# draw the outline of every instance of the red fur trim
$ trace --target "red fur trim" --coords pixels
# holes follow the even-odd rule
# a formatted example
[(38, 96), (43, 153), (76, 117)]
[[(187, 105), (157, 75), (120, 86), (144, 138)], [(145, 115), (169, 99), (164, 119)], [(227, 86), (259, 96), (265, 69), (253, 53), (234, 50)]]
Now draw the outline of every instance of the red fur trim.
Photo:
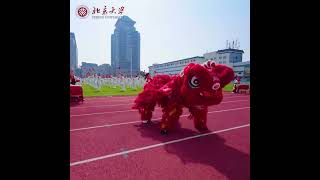
[(220, 79), (220, 83), (222, 88), (226, 86), (228, 84), (233, 80), (235, 75), (233, 69), (229, 67), (224, 65), (219, 64), (215, 66), (215, 70), (217, 74)]

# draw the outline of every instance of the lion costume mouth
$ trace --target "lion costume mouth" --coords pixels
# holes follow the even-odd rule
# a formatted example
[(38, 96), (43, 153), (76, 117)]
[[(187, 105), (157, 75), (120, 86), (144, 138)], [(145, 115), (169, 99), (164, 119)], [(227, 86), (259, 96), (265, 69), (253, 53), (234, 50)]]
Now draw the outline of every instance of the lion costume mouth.
[(216, 92), (213, 92), (203, 91), (199, 93), (200, 97), (202, 97), (210, 99), (219, 99), (223, 96), (221, 94), (215, 91)]

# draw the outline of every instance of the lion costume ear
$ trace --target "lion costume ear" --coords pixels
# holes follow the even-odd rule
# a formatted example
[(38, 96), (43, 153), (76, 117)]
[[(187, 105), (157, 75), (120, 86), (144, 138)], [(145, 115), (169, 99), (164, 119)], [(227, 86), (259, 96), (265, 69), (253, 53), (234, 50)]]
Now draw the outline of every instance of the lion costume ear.
[(203, 64), (202, 65), (206, 68), (210, 70), (212, 70), (215, 66), (216, 63), (213, 61), (209, 60), (207, 61)]
[(187, 65), (180, 73), (180, 77), (183, 77), (186, 73), (187, 75), (191, 67), (195, 65), (194, 63), (191, 63)]
[(220, 84), (222, 88), (226, 86), (228, 84), (234, 79), (234, 74), (235, 76), (233, 69), (227, 66), (219, 64), (216, 64), (214, 69), (220, 80)]

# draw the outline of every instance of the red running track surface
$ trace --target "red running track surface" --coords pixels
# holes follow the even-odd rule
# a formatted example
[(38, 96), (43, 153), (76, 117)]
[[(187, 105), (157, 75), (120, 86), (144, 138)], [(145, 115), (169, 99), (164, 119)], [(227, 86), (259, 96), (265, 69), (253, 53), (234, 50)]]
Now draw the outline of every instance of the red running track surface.
[[(195, 136), (200, 134), (193, 126), (193, 122), (185, 116), (180, 118), (180, 123), (181, 127), (172, 131), (166, 136), (161, 135), (159, 131), (159, 124), (157, 120), (150, 125), (140, 124), (138, 112), (132, 111), (117, 113), (117, 111), (125, 111), (130, 109), (133, 97), (104, 97), (86, 99), (84, 103), (71, 107), (71, 113), (70, 122), (71, 128), (70, 135), (71, 139), (70, 152), (70, 165), (71, 179), (106, 179), (110, 180), (117, 179), (218, 179), (245, 180), (250, 179), (250, 99), (249, 95), (242, 95), (226, 94), (222, 104), (216, 106), (210, 107), (208, 117), (208, 127), (212, 133), (205, 136), (183, 140), (183, 138)], [(127, 105), (111, 106), (99, 106), (102, 104), (111, 105), (120, 100), (127, 102)], [(161, 116), (160, 109), (157, 109), (153, 118), (158, 118)], [(105, 114), (93, 114), (99, 112), (109, 112)], [(189, 114), (185, 108), (183, 114)], [(95, 105), (94, 101), (101, 101)], [(90, 127), (92, 129), (78, 129)], [(220, 133), (219, 130), (226, 130)], [(80, 114), (90, 114), (83, 116)], [(102, 125), (112, 125), (110, 127)], [(168, 144), (162, 144), (167, 142), (171, 142)], [(157, 145), (153, 148), (151, 145)]]

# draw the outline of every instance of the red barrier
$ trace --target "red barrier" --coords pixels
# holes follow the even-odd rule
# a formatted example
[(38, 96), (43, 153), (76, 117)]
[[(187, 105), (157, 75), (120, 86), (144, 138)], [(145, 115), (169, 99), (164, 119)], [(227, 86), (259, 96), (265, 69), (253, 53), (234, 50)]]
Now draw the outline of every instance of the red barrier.
[(238, 89), (248, 90), (249, 89), (249, 85), (245, 84), (240, 84), (239, 86), (238, 84)]
[(236, 93), (246, 93), (244, 94), (250, 93), (250, 86), (246, 84), (237, 84), (239, 85), (234, 85), (233, 91), (231, 92)]
[(250, 93), (250, 86), (246, 84), (240, 84), (237, 86), (238, 90), (239, 93), (243, 93), (244, 91), (245, 94)]
[(78, 85), (70, 85), (70, 101), (73, 102), (77, 102), (81, 101), (83, 102), (84, 100), (83, 95), (83, 91), (82, 86)]

